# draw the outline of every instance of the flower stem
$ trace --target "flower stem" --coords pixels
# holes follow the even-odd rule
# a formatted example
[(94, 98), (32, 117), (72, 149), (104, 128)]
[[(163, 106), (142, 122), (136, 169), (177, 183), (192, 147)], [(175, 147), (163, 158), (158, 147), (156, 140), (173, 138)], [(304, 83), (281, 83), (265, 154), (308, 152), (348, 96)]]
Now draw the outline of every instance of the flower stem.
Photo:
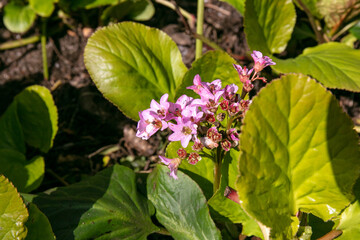
[(221, 175), (222, 159), (221, 149), (220, 145), (217, 149), (216, 155), (215, 158), (214, 175), (213, 193), (214, 194), (215, 194), (217, 190), (218, 190), (220, 186)]
[(43, 69), (43, 75), (45, 80), (48, 80), (49, 76), (48, 69), (47, 58), (46, 41), (47, 36), (46, 27), (47, 27), (46, 20), (45, 18), (42, 18), (42, 23), (41, 40), (42, 51)]
[[(187, 19), (190, 26), (194, 26), (195, 19), (194, 15), (193, 15), (187, 11), (181, 8), (179, 8), (180, 11), (183, 16)], [(176, 10), (176, 6), (172, 3), (166, 0), (155, 0), (155, 2), (163, 5), (171, 9)]]
[[(204, 12), (204, 0), (198, 0), (197, 9), (197, 18), (196, 31), (197, 35), (201, 35), (203, 34), (203, 30)], [(199, 39), (197, 39), (196, 42), (196, 50), (195, 59), (197, 59), (201, 57), (202, 55), (202, 41)]]

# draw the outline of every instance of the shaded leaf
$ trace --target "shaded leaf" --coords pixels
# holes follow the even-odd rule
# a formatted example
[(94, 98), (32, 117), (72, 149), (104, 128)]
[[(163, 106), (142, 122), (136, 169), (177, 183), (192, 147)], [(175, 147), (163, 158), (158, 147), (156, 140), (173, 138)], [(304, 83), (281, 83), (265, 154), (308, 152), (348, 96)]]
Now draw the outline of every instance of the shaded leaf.
[(15, 101), (17, 102), (18, 114), (19, 118), (24, 134), (25, 140), (29, 145), (39, 149), (43, 152), (47, 152), (52, 146), (54, 138), (58, 129), (57, 124), (58, 115), (57, 114), (57, 110), (50, 92), (47, 88), (35, 85), (28, 87), (15, 97)]
[(39, 187), (42, 181), (44, 175), (45, 169), (45, 165), (43, 157), (39, 156), (35, 157), (29, 161), (26, 161), (25, 156), (21, 153), (14, 150), (8, 149), (0, 149), (0, 173), (5, 175), (9, 180), (13, 182), (14, 186), (21, 192), (27, 193)]
[(240, 173), (236, 186), (244, 209), (255, 218), (270, 228), (273, 238), (286, 239), (291, 238), (295, 232), (291, 227), (292, 222), (296, 219), (295, 215), (299, 209), (305, 212), (310, 212), (326, 221), (336, 216), (353, 200), (352, 187), (357, 177), (360, 168), (358, 142), (358, 137), (353, 129), (353, 124), (350, 118), (343, 112), (335, 98), (320, 85), (306, 76), (291, 74), (274, 81), (261, 91), (254, 99), (245, 117), (240, 138), (242, 152), (239, 165)]
[(26, 32), (32, 26), (36, 16), (35, 12), (31, 9), (29, 5), (24, 5), (15, 1), (10, 1), (4, 8), (4, 14), (3, 18), (4, 24), (8, 30), (12, 31), (10, 32), (22, 33)]
[(312, 15), (319, 19), (322, 19), (323, 17), (319, 11), (317, 4), (322, 0), (301, 0), (301, 4), (300, 5), (298, 0), (295, 0), (294, 2), (300, 9), (304, 10), (303, 6), (301, 5), (303, 4)]
[(126, 115), (135, 120), (139, 119), (138, 112), (148, 108), (152, 99), (159, 100), (163, 94), (168, 93), (170, 102), (174, 100), (176, 87), (180, 84), (186, 69), (182, 61), (181, 55), (176, 45), (169, 36), (157, 29), (148, 27), (137, 23), (129, 22), (122, 22), (122, 23), (110, 26), (97, 31), (89, 40), (85, 49), (85, 64), (93, 80), (104, 96), (116, 105)]
[(353, 34), (359, 41), (360, 39), (360, 21), (358, 21), (356, 25), (355, 25), (349, 30), (351, 34)]
[(29, 217), (25, 225), (27, 226), (28, 232), (26, 238), (26, 240), (52, 240), (56, 239), (52, 230), (50, 223), (48, 219), (38, 208), (35, 204), (31, 203), (28, 205)]
[(294, 59), (287, 59), (285, 60), (275, 59), (276, 65), (272, 66), (274, 69), (283, 73), (299, 73), (308, 74), (326, 86), (326, 87), (344, 89), (352, 91), (360, 91), (360, 80), (359, 78), (360, 70), (357, 63), (360, 62), (360, 50), (356, 50), (340, 43), (330, 42), (332, 43), (327, 43), (314, 47), (305, 49), (303, 53)]
[(7, 239), (24, 239), (27, 233), (27, 229), (25, 227), (25, 223), (28, 218), (28, 212), (19, 194), (16, 189), (9, 180), (2, 175), (0, 175), (0, 235), (0, 239), (4, 240)]
[(285, 50), (286, 46), (291, 37), (292, 32), (295, 25), (296, 17), (295, 8), (291, 0), (247, 0), (245, 4), (245, 32), (250, 49), (260, 51), (265, 55), (269, 55), (275, 53), (280, 53)]
[(135, 182), (135, 175), (133, 171), (124, 166), (116, 165), (100, 172), (96, 175), (81, 182), (67, 187), (58, 188), (49, 195), (43, 194), (32, 200), (48, 218), (52, 226), (54, 232), (58, 240), (83, 239), (146, 239), (147, 235), (158, 230), (156, 226), (151, 222), (148, 201), (141, 195), (137, 192)]
[(157, 165), (156, 169), (148, 176), (147, 186), (148, 198), (154, 205), (156, 209), (156, 216), (160, 223), (164, 225), (171, 234), (174, 239), (197, 239), (201, 240), (210, 239), (212, 240), (221, 239), (219, 231), (210, 217), (205, 197), (199, 187), (191, 178), (179, 171), (177, 181), (168, 175), (168, 167), (161, 165)]

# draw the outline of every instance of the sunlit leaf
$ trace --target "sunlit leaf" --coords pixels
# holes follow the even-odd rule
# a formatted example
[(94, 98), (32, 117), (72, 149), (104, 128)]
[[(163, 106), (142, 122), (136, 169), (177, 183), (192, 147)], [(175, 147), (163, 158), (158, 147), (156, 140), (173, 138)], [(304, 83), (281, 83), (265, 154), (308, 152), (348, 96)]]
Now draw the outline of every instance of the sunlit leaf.
[(52, 13), (54, 10), (54, 2), (57, 0), (29, 0), (29, 3), (31, 7), (36, 13), (37, 14), (43, 17), (49, 17)]
[(29, 5), (25, 5), (17, 2), (15, 1), (10, 1), (4, 8), (4, 13), (3, 18), (4, 24), (6, 28), (13, 32), (20, 33), (26, 32), (32, 26), (36, 16), (35, 12), (33, 11)]
[(187, 69), (183, 63), (181, 55), (176, 45), (169, 36), (157, 29), (148, 27), (137, 23), (129, 22), (123, 22), (119, 24), (112, 25), (97, 31), (89, 40), (85, 50), (85, 64), (93, 80), (104, 96), (116, 105), (125, 114), (131, 118), (137, 120), (139, 119), (138, 112), (148, 108), (152, 99), (159, 100), (163, 94), (168, 93), (170, 102), (174, 100), (176, 87), (180, 85), (184, 74)]
[(305, 49), (303, 53), (294, 59), (287, 59), (285, 60), (275, 59), (276, 65), (272, 66), (275, 69), (283, 73), (299, 73), (308, 74), (326, 86), (326, 87), (344, 89), (354, 91), (360, 91), (360, 77), (359, 79), (360, 70), (358, 63), (360, 60), (360, 50), (356, 50), (343, 44), (332, 42), (331, 43), (327, 43), (314, 47)]
[(28, 212), (19, 194), (16, 189), (9, 180), (2, 175), (0, 175), (0, 239), (4, 240), (11, 239), (24, 239), (27, 233), (27, 229), (25, 227), (25, 223), (28, 218)]
[(352, 121), (342, 110), (335, 98), (320, 85), (306, 76), (291, 74), (274, 81), (261, 91), (254, 99), (245, 117), (240, 138), (242, 152), (239, 167), (240, 173), (236, 187), (243, 207), (248, 213), (270, 228), (273, 237), (281, 239), (289, 239), (295, 233), (291, 226), (296, 214), (299, 209), (305, 212), (310, 212), (326, 221), (336, 216), (353, 200), (352, 187), (358, 175), (360, 167), (359, 157), (358, 138), (354, 130)]
[(226, 2), (230, 4), (238, 11), (243, 15), (244, 13), (245, 0), (220, 0)]
[(296, 17), (295, 8), (291, 0), (247, 0), (245, 4), (245, 30), (247, 41), (251, 50), (261, 51), (264, 55), (269, 55), (273, 53), (280, 53), (285, 50), (287, 44), (291, 37), (292, 32), (295, 25)]

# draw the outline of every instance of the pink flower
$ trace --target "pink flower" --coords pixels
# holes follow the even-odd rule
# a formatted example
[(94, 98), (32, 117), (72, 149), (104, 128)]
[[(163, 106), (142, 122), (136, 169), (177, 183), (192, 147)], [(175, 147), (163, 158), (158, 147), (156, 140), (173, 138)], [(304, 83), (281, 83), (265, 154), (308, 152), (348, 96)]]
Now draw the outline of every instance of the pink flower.
[(233, 65), (237, 71), (239, 75), (240, 80), (243, 84), (244, 83), (248, 80), (250, 80), (250, 76), (253, 71), (253, 69), (248, 70), (246, 67), (246, 65), (243, 69), (240, 65), (233, 64)]
[(236, 102), (234, 103), (232, 103), (229, 107), (228, 112), (230, 116), (233, 116), (237, 114), (240, 110), (240, 104)]
[(264, 68), (270, 65), (275, 65), (276, 63), (271, 60), (268, 56), (264, 56), (263, 58), (263, 54), (261, 52), (257, 51), (253, 51), (253, 53), (251, 55), (255, 63), (254, 68), (254, 69), (256, 73), (262, 71), (263, 69)]
[(243, 84), (243, 87), (246, 92), (249, 92), (253, 89), (254, 85), (250, 82), (252, 81), (248, 80)]
[(151, 102), (150, 106), (150, 110), (154, 111), (158, 115), (160, 119), (164, 119), (166, 118), (168, 114), (168, 110), (170, 106), (170, 104), (167, 100), (168, 98), (168, 94), (164, 94), (161, 98), (160, 100), (160, 104), (158, 103), (153, 99)]
[(177, 99), (176, 103), (170, 103), (169, 112), (170, 113), (168, 119), (169, 120), (177, 119), (182, 117), (183, 111), (186, 107), (192, 103), (193, 100), (194, 99), (186, 95), (183, 95)]
[(192, 121), (183, 122), (180, 118), (177, 124), (170, 123), (168, 124), (169, 128), (175, 133), (173, 133), (168, 137), (169, 141), (181, 141), (181, 145), (185, 148), (187, 147), (192, 137), (192, 135), (196, 135), (197, 131), (197, 125), (191, 122)]
[(168, 166), (169, 170), (170, 168), (170, 173), (169, 175), (175, 179), (177, 179), (178, 178), (176, 174), (179, 166), (181, 162), (181, 159), (178, 158), (170, 159), (163, 156), (159, 156), (159, 157), (161, 160), (161, 162)]
[(192, 147), (193, 150), (196, 151), (201, 151), (203, 148), (204, 147), (200, 140), (197, 138), (195, 138), (194, 141), (194, 145)]
[(228, 134), (229, 136), (232, 141), (239, 141), (239, 135), (236, 129), (234, 128), (230, 128)]
[(229, 151), (231, 147), (231, 143), (227, 140), (226, 139), (221, 142), (221, 147), (224, 149), (222, 150)]
[(201, 156), (197, 153), (195, 152), (191, 152), (193, 153), (190, 153), (188, 160), (189, 163), (193, 165), (194, 165), (201, 160)]
[(168, 123), (163, 120), (155, 113), (149, 109), (147, 109), (139, 113), (140, 120), (138, 123), (136, 136), (141, 138), (145, 140), (147, 140), (160, 129), (162, 131), (168, 127)]
[(232, 101), (232, 100), (236, 94), (238, 90), (238, 86), (234, 84), (229, 84), (231, 85), (227, 85), (224, 90), (224, 95), (223, 95), (226, 100), (231, 101)]

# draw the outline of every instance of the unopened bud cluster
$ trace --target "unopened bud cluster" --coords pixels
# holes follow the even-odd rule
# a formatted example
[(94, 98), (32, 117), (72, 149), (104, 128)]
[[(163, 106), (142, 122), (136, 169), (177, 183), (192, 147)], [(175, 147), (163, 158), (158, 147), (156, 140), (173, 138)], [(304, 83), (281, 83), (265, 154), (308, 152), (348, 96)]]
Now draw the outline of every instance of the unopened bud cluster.
[[(181, 162), (186, 159), (191, 164), (195, 164), (201, 160), (201, 153), (204, 148), (211, 149), (221, 148), (224, 151), (228, 151), (238, 144), (238, 133), (235, 127), (237, 120), (244, 116), (249, 107), (251, 101), (242, 99), (238, 93), (238, 86), (233, 83), (222, 88), (222, 83), (220, 79), (215, 80), (211, 82), (202, 82), (200, 76), (196, 75), (193, 81), (193, 85), (186, 88), (192, 90), (201, 97), (194, 99), (186, 95), (179, 97), (175, 103), (168, 102), (168, 94), (164, 94), (161, 98), (159, 103), (154, 100), (151, 101), (150, 108), (139, 113), (140, 119), (138, 123), (136, 136), (146, 140), (158, 131), (162, 131), (168, 128), (173, 132), (168, 136), (169, 141), (180, 141), (182, 146), (177, 152), (178, 158), (170, 159), (163, 156), (159, 156), (162, 162), (168, 166), (170, 170), (170, 176), (176, 179), (176, 175), (177, 169)], [(242, 94), (243, 96), (253, 88), (252, 81), (259, 79), (265, 81), (265, 78), (260, 77), (259, 73), (264, 67), (275, 64), (267, 56), (263, 57), (260, 52), (254, 51), (252, 55), (255, 62), (254, 68), (249, 70), (238, 65), (233, 65), (239, 74), (240, 80), (243, 84)], [(190, 141), (194, 142), (189, 153), (184, 149), (188, 147)]]

